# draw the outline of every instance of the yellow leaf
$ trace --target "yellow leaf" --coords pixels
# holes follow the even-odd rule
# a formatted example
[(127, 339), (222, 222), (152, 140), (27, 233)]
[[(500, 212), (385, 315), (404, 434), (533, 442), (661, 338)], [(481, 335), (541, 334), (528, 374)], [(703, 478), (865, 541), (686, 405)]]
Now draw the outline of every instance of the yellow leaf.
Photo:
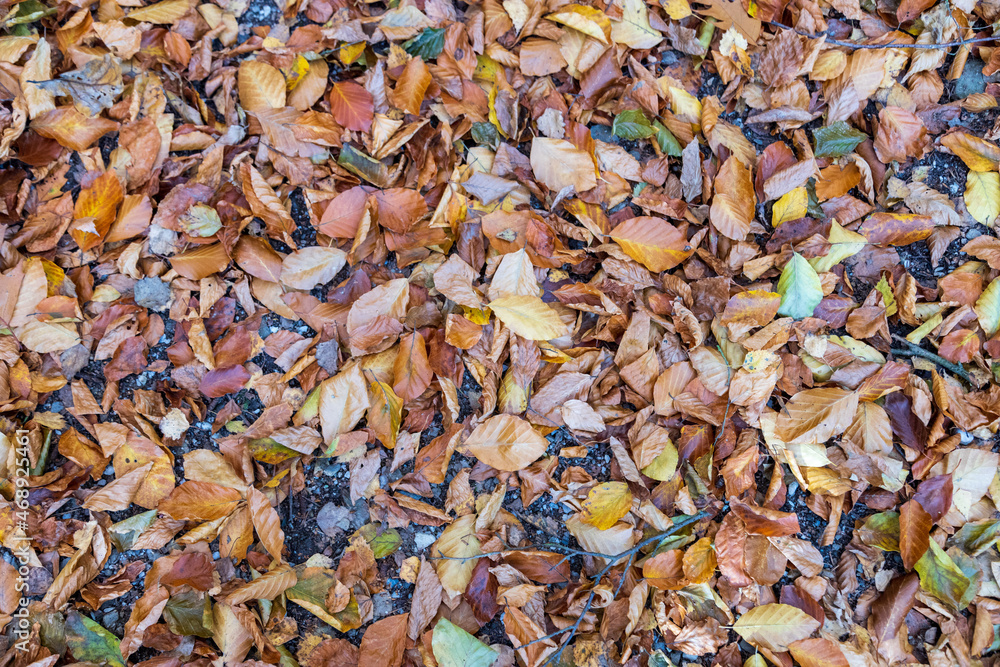
[(387, 383), (375, 381), (369, 384), (369, 401), (370, 405), (367, 415), (367, 424), (386, 448), (394, 450), (401, 422), (403, 401)]
[(609, 529), (628, 513), (632, 504), (632, 495), (626, 483), (620, 482), (606, 482), (592, 488), (583, 504), (582, 521), (601, 530)]
[(807, 213), (808, 201), (808, 190), (804, 187), (798, 187), (782, 196), (773, 206), (772, 213), (772, 225), (775, 229), (786, 222), (799, 219), (805, 217)]
[(975, 304), (975, 310), (981, 326), (987, 337), (991, 337), (996, 334), (1000, 326), (1000, 278), (993, 280), (983, 292)]
[(640, 216), (622, 222), (609, 235), (615, 240), (626, 254), (652, 271), (659, 272), (674, 268), (690, 256), (694, 252), (685, 235), (672, 225), (661, 218)]
[(698, 98), (679, 87), (672, 86), (667, 89), (670, 97), (671, 109), (675, 116), (684, 121), (699, 125), (702, 114), (702, 105)]
[(187, 14), (191, 6), (188, 0), (164, 0), (164, 1), (140, 8), (128, 14), (127, 18), (132, 20), (157, 24), (171, 24)]
[(609, 38), (611, 31), (611, 21), (601, 10), (585, 5), (570, 4), (561, 7), (559, 12), (548, 15), (547, 19), (575, 29), (597, 40), (605, 45), (609, 44)]
[(690, 6), (687, 0), (662, 0), (661, 5), (671, 19), (677, 20), (681, 20), (691, 15), (692, 11)]
[(338, 51), (338, 59), (346, 66), (353, 64), (363, 53), (367, 45), (365, 42), (359, 42), (354, 44), (346, 44), (340, 47)]
[(518, 335), (531, 340), (550, 340), (561, 336), (567, 333), (567, 327), (562, 321), (557, 312), (544, 302), (537, 296), (509, 296), (491, 301), (490, 307), (500, 321)]
[(936, 313), (928, 319), (921, 325), (908, 334), (905, 339), (914, 344), (918, 344), (938, 326), (942, 323), (943, 319), (941, 313)]
[(298, 54), (290, 67), (281, 69), (286, 81), (286, 89), (291, 92), (302, 80), (310, 70), (310, 63), (304, 56)]
[(829, 271), (843, 260), (856, 254), (865, 248), (868, 242), (867, 238), (860, 234), (844, 229), (837, 221), (833, 219), (829, 236), (830, 250), (826, 256), (814, 258), (808, 261), (817, 273), (824, 273)]
[(241, 63), (238, 72), (238, 84), (240, 103), (247, 111), (255, 111), (280, 108), (285, 107), (286, 97), (286, 80), (279, 70), (268, 64), (261, 61), (247, 60)]
[(634, 49), (649, 49), (655, 47), (663, 41), (663, 35), (651, 27), (645, 0), (623, 0), (623, 12), (622, 21), (612, 21), (611, 36), (614, 42), (626, 45)]
[(993, 143), (964, 132), (954, 132), (941, 137), (941, 143), (957, 156), (973, 171), (984, 172), (996, 171), (1000, 164), (1000, 147)]
[(481, 544), (475, 533), (476, 514), (469, 514), (458, 518), (454, 523), (447, 527), (432, 548), (432, 553), (436, 556), (448, 557), (433, 561), (442, 587), (451, 595), (462, 595), (472, 577), (477, 561), (474, 557), (482, 553)]
[(1000, 216), (1000, 172), (984, 172), (970, 171), (967, 176), (967, 181), (964, 199), (967, 209), (976, 221), (989, 226)]
[(876, 285), (875, 288), (877, 290), (882, 294), (885, 306), (887, 316), (893, 316), (897, 311), (897, 306), (895, 298), (884, 275)]
[(821, 625), (818, 621), (798, 608), (787, 604), (771, 603), (752, 608), (733, 624), (733, 629), (749, 643), (777, 652), (786, 651), (788, 644), (811, 635)]

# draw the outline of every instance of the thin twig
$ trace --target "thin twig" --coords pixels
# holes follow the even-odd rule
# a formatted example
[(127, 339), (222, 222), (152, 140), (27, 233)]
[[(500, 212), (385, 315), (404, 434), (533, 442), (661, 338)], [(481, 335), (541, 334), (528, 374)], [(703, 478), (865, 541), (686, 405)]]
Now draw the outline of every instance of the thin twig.
[(638, 553), (643, 549), (662, 540), (711, 515), (708, 511), (701, 511), (696, 514), (674, 523), (669, 529), (642, 541), (627, 550), (615, 555), (603, 554), (578, 550), (568, 547), (562, 548), (582, 554), (603, 558), (608, 562), (594, 577), (594, 582), (587, 599), (577, 619), (572, 625), (523, 644), (514, 648), (523, 648), (564, 635), (557, 651), (549, 656), (540, 667), (546, 667), (558, 660), (576, 635), (584, 619), (591, 609), (596, 597), (597, 587), (605, 576), (624, 558), (628, 558), (626, 566), (615, 592), (615, 598), (621, 589), (628, 570)]
[(981, 37), (934, 44), (909, 44), (897, 42), (891, 42), (884, 44), (865, 44), (836, 40), (824, 34), (815, 34), (806, 32), (784, 24), (773, 21), (762, 21), (767, 25), (791, 31), (801, 36), (813, 39), (825, 38), (825, 43), (851, 49), (862, 50), (878, 50), (896, 48), (906, 48), (922, 50), (934, 50), (957, 47), (966, 45), (996, 41), (1000, 38), (1000, 36)]
[(914, 356), (923, 358), (929, 360), (959, 376), (967, 382), (971, 384), (971, 377), (967, 371), (959, 365), (949, 361), (934, 353), (924, 349), (912, 343), (903, 337), (893, 334), (893, 339), (907, 345), (907, 349), (893, 348), (890, 351), (898, 356)]

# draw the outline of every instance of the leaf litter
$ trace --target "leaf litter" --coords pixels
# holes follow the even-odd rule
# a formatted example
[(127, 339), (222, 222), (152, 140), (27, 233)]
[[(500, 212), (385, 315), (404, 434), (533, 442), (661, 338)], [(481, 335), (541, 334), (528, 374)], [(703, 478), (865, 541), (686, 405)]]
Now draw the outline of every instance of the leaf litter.
[(1000, 422), (1000, 207), (996, 8), (988, 2), (770, 3), (617, 0), (596, 4), (527, 1), (347, 3), (188, 2), (64, 4), (27, 0), (10, 8), (0, 37), (2, 244), (0, 248), (0, 466), (0, 625), (4, 664), (206, 665), (335, 667), (608, 665), (994, 665), (1000, 646), (1000, 481), (995, 433)]

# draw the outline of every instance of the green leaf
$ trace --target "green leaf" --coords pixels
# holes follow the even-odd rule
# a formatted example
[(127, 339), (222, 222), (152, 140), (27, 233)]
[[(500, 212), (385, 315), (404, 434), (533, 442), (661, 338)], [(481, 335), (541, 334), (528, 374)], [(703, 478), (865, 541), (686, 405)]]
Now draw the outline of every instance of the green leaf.
[(130, 517), (112, 525), (109, 530), (109, 537), (113, 545), (121, 552), (130, 550), (141, 534), (152, 525), (157, 517), (158, 512), (154, 509)]
[(420, 56), (425, 62), (438, 57), (443, 49), (445, 36), (445, 28), (426, 28), (420, 34), (404, 43), (403, 47), (406, 52), (415, 57)]
[(432, 638), (432, 651), (440, 667), (490, 667), (499, 655), (498, 651), (486, 645), (469, 633), (455, 625), (446, 619), (442, 618), (435, 625)]
[(893, 510), (872, 515), (867, 518), (861, 528), (859, 534), (862, 543), (884, 551), (899, 552), (899, 535), (900, 531), (899, 514)]
[(492, 123), (486, 122), (477, 122), (472, 125), (471, 133), (473, 140), (479, 144), (495, 150), (499, 143), (499, 135), (497, 129)]
[(955, 543), (961, 546), (965, 552), (974, 557), (989, 549), (1000, 540), (1000, 520), (984, 520), (965, 524), (954, 536)]
[(67, 646), (72, 653), (76, 662), (87, 662), (110, 667), (125, 667), (120, 650), (120, 640), (113, 634), (96, 622), (72, 609), (67, 615), (65, 627)]
[(379, 533), (379, 526), (370, 522), (358, 530), (356, 534), (360, 535), (370, 546), (376, 559), (381, 559), (395, 552), (401, 546), (401, 535), (394, 529), (390, 528), (386, 529)]
[(641, 110), (634, 109), (625, 111), (617, 115), (614, 120), (612, 129), (615, 136), (628, 140), (635, 140), (647, 138), (653, 136), (655, 131), (649, 121)]
[(681, 157), (683, 151), (678, 141), (674, 136), (661, 122), (657, 120), (653, 123), (653, 127), (656, 133), (656, 139), (661, 151), (666, 154), (675, 157)]
[(341, 149), (338, 164), (357, 176), (370, 182), (378, 187), (387, 187), (388, 177), (388, 170), (385, 165), (367, 155), (350, 144), (345, 144)]
[(921, 586), (927, 592), (956, 609), (963, 609), (968, 603), (961, 605), (972, 586), (972, 582), (950, 556), (939, 546), (935, 540), (931, 538), (929, 548), (915, 565), (914, 568), (920, 576)]
[(812, 316), (815, 309), (823, 297), (823, 292), (821, 282), (817, 273), (805, 258), (797, 253), (793, 253), (793, 257), (785, 266), (779, 279), (776, 290), (782, 297), (778, 313), (785, 316), (801, 319)]
[(807, 182), (806, 186), (808, 195), (807, 206), (807, 212), (809, 216), (819, 219), (825, 219), (827, 216), (821, 207), (815, 190), (816, 182), (816, 178), (810, 178)]
[(282, 445), (271, 437), (252, 439), (248, 441), (248, 447), (252, 457), (256, 460), (266, 464), (276, 465), (301, 454)]
[(852, 152), (867, 136), (844, 121), (837, 121), (831, 125), (814, 130), (815, 152), (815, 157), (839, 157)]
[(206, 638), (212, 638), (214, 623), (210, 599), (199, 591), (189, 590), (171, 596), (163, 612), (163, 617), (170, 631), (180, 636), (191, 635)]
[(650, 656), (648, 662), (649, 667), (675, 667), (673, 662), (669, 658), (669, 657), (660, 650), (655, 650)]

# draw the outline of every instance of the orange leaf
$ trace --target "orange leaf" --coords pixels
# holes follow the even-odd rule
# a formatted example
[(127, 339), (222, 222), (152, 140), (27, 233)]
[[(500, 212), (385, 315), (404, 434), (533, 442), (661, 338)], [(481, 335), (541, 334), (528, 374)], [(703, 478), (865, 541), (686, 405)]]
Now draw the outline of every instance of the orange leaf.
[(106, 134), (117, 130), (119, 126), (116, 122), (100, 117), (91, 118), (81, 114), (73, 106), (57, 108), (46, 112), (34, 118), (31, 123), (31, 128), (41, 136), (53, 139), (66, 148), (76, 151), (83, 151), (90, 147), (101, 137)]
[(413, 332), (400, 338), (399, 349), (394, 366), (394, 373), (395, 381), (392, 390), (405, 401), (410, 401), (420, 396), (428, 387), (434, 376), (428, 360), (425, 342), (422, 336), (417, 332)]
[(921, 215), (878, 212), (868, 217), (858, 230), (871, 243), (878, 245), (902, 246), (926, 239), (934, 229), (935, 223), (933, 217)]
[(412, 115), (420, 115), (420, 108), (427, 90), (432, 80), (431, 72), (419, 56), (409, 60), (399, 78), (393, 96), (393, 102), (395, 106)]
[(957, 363), (970, 363), (980, 348), (981, 342), (976, 332), (966, 329), (958, 329), (949, 333), (942, 341), (938, 351), (941, 356), (950, 361)]
[(720, 234), (737, 241), (743, 241), (750, 229), (750, 224), (754, 217), (756, 204), (756, 199), (750, 167), (746, 166), (732, 155), (723, 165), (715, 181), (715, 196), (711, 203), (710, 220)]
[(242, 270), (253, 276), (267, 281), (276, 283), (280, 282), (282, 267), (282, 259), (263, 238), (245, 235), (241, 237), (234, 250), (233, 258)]
[(344, 81), (333, 84), (329, 95), (329, 99), (331, 110), (337, 122), (344, 127), (350, 130), (366, 132), (371, 128), (374, 110), (374, 102), (372, 96), (364, 87), (353, 81)]
[(162, 513), (179, 520), (209, 521), (228, 516), (236, 507), (241, 498), (239, 491), (231, 488), (211, 483), (189, 480), (176, 487), (170, 495), (158, 504), (157, 509)]
[(911, 570), (916, 563), (929, 547), (930, 533), (932, 526), (931, 516), (924, 509), (917, 500), (911, 499), (900, 507), (899, 526), (900, 536), (899, 543), (901, 555), (905, 569)]
[(675, 227), (661, 218), (640, 216), (622, 222), (609, 234), (621, 247), (626, 254), (652, 271), (658, 272), (672, 269), (692, 255), (693, 249), (687, 241), (686, 237)]
[(222, 271), (228, 266), (230, 259), (221, 243), (216, 243), (211, 245), (201, 246), (181, 254), (168, 258), (172, 267), (180, 276), (193, 280), (200, 280)]
[(409, 231), (413, 224), (428, 213), (428, 207), (424, 199), (417, 190), (406, 188), (393, 188), (386, 190), (380, 190), (373, 194), (378, 205), (378, 223), (387, 229), (401, 234)]
[(367, 628), (362, 638), (358, 663), (358, 667), (399, 667), (402, 663), (406, 646), (408, 614), (404, 613), (381, 619)]
[(791, 643), (788, 647), (794, 660), (802, 667), (849, 667), (849, 663), (838, 645), (830, 640), (823, 638), (806, 638)]
[(103, 241), (115, 219), (117, 208), (124, 196), (122, 185), (114, 171), (110, 170), (100, 175), (89, 187), (82, 190), (77, 200), (74, 211), (74, 220), (69, 229), (70, 234), (84, 252), (97, 246)]
[(798, 519), (795, 514), (751, 505), (732, 498), (731, 507), (734, 513), (744, 522), (749, 533), (762, 535), (770, 537), (776, 537), (792, 535), (800, 531)]

